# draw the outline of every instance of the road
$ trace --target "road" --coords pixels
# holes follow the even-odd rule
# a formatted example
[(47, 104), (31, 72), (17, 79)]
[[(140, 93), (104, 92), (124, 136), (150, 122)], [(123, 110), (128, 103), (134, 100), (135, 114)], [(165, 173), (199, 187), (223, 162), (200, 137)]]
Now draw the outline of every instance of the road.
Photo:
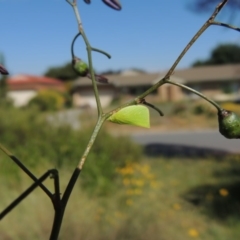
[(163, 132), (137, 133), (132, 134), (131, 137), (134, 141), (143, 145), (155, 144), (174, 145), (178, 145), (190, 147), (213, 149), (230, 152), (231, 153), (240, 153), (240, 139), (227, 139), (220, 134), (217, 129), (215, 130), (203, 130), (179, 131), (168, 133)]

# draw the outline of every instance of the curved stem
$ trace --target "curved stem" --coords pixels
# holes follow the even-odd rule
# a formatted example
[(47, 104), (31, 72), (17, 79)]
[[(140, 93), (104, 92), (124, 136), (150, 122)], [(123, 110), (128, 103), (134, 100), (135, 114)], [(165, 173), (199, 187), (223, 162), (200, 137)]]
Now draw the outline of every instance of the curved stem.
[(81, 35), (80, 31), (79, 34), (78, 32), (72, 41), (71, 46), (71, 53), (73, 59), (75, 57), (74, 50), (74, 46), (76, 39)]
[(222, 109), (216, 102), (210, 99), (201, 93), (191, 88), (179, 83), (173, 82), (169, 80), (167, 80), (166, 83), (172, 84), (192, 92), (193, 93), (199, 96), (207, 101), (211, 104), (219, 111), (223, 110)]
[[(74, 50), (74, 45), (76, 40), (81, 34), (81, 32), (79, 32), (79, 34), (78, 32), (72, 41), (71, 46), (71, 53), (73, 59), (75, 57)], [(111, 55), (104, 51), (100, 49), (91, 47), (91, 50), (94, 51), (98, 52), (104, 55), (108, 58), (110, 59), (111, 57)]]
[(94, 51), (98, 52), (104, 55), (110, 59), (111, 57), (111, 55), (104, 51), (96, 48), (91, 47), (91, 50)]
[(144, 100), (144, 101), (141, 103), (150, 107), (159, 113), (160, 116), (164, 116), (164, 113), (159, 109), (155, 106), (149, 103)]

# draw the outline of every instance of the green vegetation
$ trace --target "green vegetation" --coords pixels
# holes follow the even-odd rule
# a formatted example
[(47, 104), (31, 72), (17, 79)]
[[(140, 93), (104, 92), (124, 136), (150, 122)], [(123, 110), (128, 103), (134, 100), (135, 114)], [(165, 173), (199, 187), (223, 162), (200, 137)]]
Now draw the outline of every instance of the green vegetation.
[(240, 63), (240, 46), (235, 44), (221, 44), (219, 45), (211, 51), (210, 57), (206, 60), (198, 60), (191, 65), (195, 67), (201, 66), (210, 65), (234, 64), (239, 63)]
[[(160, 240), (188, 240), (192, 239), (211, 240), (240, 239), (239, 229), (240, 225), (240, 198), (239, 194), (240, 178), (240, 157), (230, 157), (220, 162), (213, 159), (164, 159), (160, 158), (146, 159), (136, 163), (132, 162), (116, 168), (115, 174), (118, 179), (115, 183), (117, 189), (104, 196), (98, 195), (98, 185), (96, 184), (91, 195), (80, 186), (75, 189), (69, 203), (60, 237), (62, 239), (69, 239), (76, 240), (80, 239), (95, 240), (111, 239), (124, 240), (143, 240), (147, 239)], [(15, 209), (0, 223), (0, 238), (4, 240), (36, 239), (47, 239), (51, 228), (52, 220), (52, 214), (50, 202), (39, 188)], [(29, 185), (31, 181), (24, 174), (20, 174), (20, 181), (1, 178), (1, 200), (0, 205), (1, 209)], [(61, 185), (63, 189), (70, 175), (70, 171), (62, 169)], [(85, 171), (79, 181), (83, 181), (87, 174)], [(39, 174), (44, 169), (40, 167), (35, 169)], [(52, 184), (52, 180), (47, 180), (48, 187)], [(9, 226), (14, 226), (14, 230), (9, 231)], [(1, 167), (1, 172), (5, 171)]]
[(29, 107), (34, 107), (38, 109), (40, 111), (54, 111), (62, 109), (64, 106), (65, 100), (63, 94), (62, 94), (59, 92), (52, 90), (48, 89), (50, 90), (43, 90), (38, 93), (34, 98), (32, 98), (28, 104)]
[[(91, 240), (114, 239), (123, 240), (127, 239), (180, 240), (197, 239), (220, 240), (240, 238), (239, 228), (240, 224), (240, 198), (239, 194), (240, 178), (240, 160), (239, 156), (228, 157), (220, 162), (214, 159), (186, 159), (182, 158), (170, 159), (155, 158), (149, 159), (141, 155), (141, 149), (125, 137), (112, 137), (103, 129), (100, 134), (85, 166), (78, 185), (75, 189), (69, 203), (61, 234), (61, 239), (87, 239)], [(45, 122), (45, 116), (36, 111), (27, 109), (24, 110), (5, 108), (0, 110), (1, 117), (0, 124), (1, 142), (26, 164), (38, 177), (48, 169), (56, 167), (60, 170), (61, 192), (65, 188), (68, 180), (87, 142), (91, 129), (74, 131), (68, 126), (57, 127)], [(51, 230), (52, 218), (51, 204), (41, 189), (37, 189), (1, 221), (0, 228), (0, 239), (7, 240), (34, 239), (47, 239)], [(2, 210), (15, 198), (29, 186), (32, 182), (4, 153), (0, 153), (0, 183), (1, 194), (0, 209)], [(52, 187), (53, 183), (52, 179), (47, 179), (45, 185)], [(14, 230), (10, 230), (9, 226), (14, 226)]]
[[(1, 143), (29, 167), (35, 169), (43, 167), (65, 169), (74, 169), (88, 141), (92, 130), (92, 126), (78, 131), (72, 129), (68, 126), (63, 126), (55, 122), (51, 123), (46, 122), (46, 115), (42, 115), (34, 109), (10, 109), (6, 108), (0, 110), (1, 117), (0, 122)], [(90, 190), (97, 187), (99, 194), (106, 194), (114, 189), (115, 169), (122, 166), (130, 162), (137, 162), (141, 157), (141, 151), (140, 147), (134, 144), (126, 137), (114, 138), (103, 129), (100, 133), (91, 153), (90, 153), (88, 162), (85, 166), (81, 183), (82, 185)], [(4, 170), (0, 173), (7, 178), (17, 178), (19, 172), (13, 162), (1, 153), (0, 164)]]
[(64, 81), (73, 80), (79, 77), (78, 76), (78, 75), (74, 70), (70, 61), (69, 63), (67, 63), (62, 66), (56, 67), (52, 67), (48, 69), (44, 75), (48, 77), (50, 77), (58, 79)]

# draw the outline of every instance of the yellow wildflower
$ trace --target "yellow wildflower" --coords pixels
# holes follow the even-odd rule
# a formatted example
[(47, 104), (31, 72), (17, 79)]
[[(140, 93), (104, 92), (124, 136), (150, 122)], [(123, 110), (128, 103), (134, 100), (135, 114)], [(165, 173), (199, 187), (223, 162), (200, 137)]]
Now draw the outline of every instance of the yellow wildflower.
[(177, 203), (175, 203), (174, 205), (173, 203), (173, 208), (176, 210), (180, 210), (181, 209), (181, 205)]
[(159, 185), (157, 181), (151, 181), (150, 183), (150, 187), (154, 189), (157, 188), (158, 188)]
[(130, 179), (126, 178), (123, 179), (123, 184), (126, 186), (130, 185), (131, 181), (130, 183)]
[(136, 195), (141, 195), (142, 194), (142, 190), (138, 188), (139, 189), (135, 189), (134, 192)]
[(134, 191), (132, 189), (128, 189), (126, 193), (128, 195), (134, 195)]
[(189, 228), (188, 235), (191, 237), (195, 237), (195, 238), (199, 236), (199, 232), (195, 229), (191, 228), (190, 230)]
[(132, 199), (127, 199), (126, 202), (126, 204), (130, 206), (130, 205), (134, 204), (133, 203)]
[(142, 187), (144, 185), (144, 181), (140, 179), (132, 179), (132, 181), (131, 181), (133, 185), (140, 187)]
[(227, 189), (223, 188), (222, 188), (219, 190), (219, 194), (223, 197), (225, 197), (229, 195), (229, 193)]

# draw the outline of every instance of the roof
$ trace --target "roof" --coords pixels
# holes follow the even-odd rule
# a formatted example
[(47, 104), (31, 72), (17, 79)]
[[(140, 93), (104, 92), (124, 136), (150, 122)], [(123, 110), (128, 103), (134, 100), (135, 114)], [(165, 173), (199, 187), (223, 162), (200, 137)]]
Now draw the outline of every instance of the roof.
[(185, 69), (176, 70), (173, 76), (175, 76), (189, 83), (196, 82), (215, 81), (236, 80), (240, 80), (240, 64), (226, 64), (228, 65), (207, 66), (202, 66)]
[(62, 81), (52, 78), (40, 76), (35, 76), (24, 74), (20, 74), (12, 77), (8, 78), (7, 83), (11, 90), (12, 89), (39, 89), (37, 88), (42, 87), (49, 88), (47, 87), (54, 88), (62, 89), (64, 88), (64, 84)]
[(63, 85), (63, 83), (59, 80), (42, 76), (37, 76), (21, 74), (22, 75), (16, 75), (12, 77), (8, 78), (7, 82), (9, 86), (18, 85), (40, 84), (49, 85)]

